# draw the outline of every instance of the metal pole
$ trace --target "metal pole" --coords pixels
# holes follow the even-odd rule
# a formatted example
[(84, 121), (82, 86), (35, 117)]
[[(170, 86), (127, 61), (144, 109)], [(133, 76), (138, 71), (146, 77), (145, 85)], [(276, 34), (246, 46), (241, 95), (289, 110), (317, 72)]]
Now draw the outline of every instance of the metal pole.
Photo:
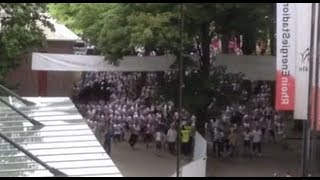
[(59, 170), (52, 167), (51, 167), (47, 164), (31, 153), (30, 152), (19, 145), (6, 136), (0, 132), (0, 137), (2, 138), (10, 144), (16, 148), (20, 151), (21, 151), (29, 157), (44, 167), (51, 172), (54, 176), (61, 177), (67, 177), (67, 175)]
[(0, 101), (6, 105), (19, 114), (26, 119), (31, 123), (33, 124), (35, 128), (41, 129), (41, 128), (45, 126), (41, 123), (37, 121), (32, 118), (29, 117), (13, 106), (9, 103), (5, 101), (5, 100), (0, 97)]
[[(316, 28), (314, 24), (313, 24), (317, 34), (317, 39), (315, 47), (312, 48), (315, 50), (316, 50), (316, 58), (315, 56), (316, 62), (314, 63), (315, 65), (315, 80), (314, 84), (315, 89), (314, 98), (313, 108), (314, 106), (313, 117), (313, 130), (311, 154), (313, 159), (314, 163), (312, 163), (314, 167), (313, 169), (315, 170), (316, 164), (316, 155), (317, 135), (317, 121), (319, 117), (318, 114), (318, 103), (319, 97), (318, 99), (319, 93), (319, 67), (320, 59), (319, 61), (320, 52), (318, 51), (320, 46), (320, 32), (318, 28), (320, 23), (319, 10), (320, 4), (318, 3), (313, 3), (312, 6), (312, 12), (313, 10), (318, 19), (317, 20), (317, 24)], [(316, 4), (318, 8), (317, 14), (316, 11)]]
[(315, 7), (313, 2), (312, 7), (311, 27), (310, 46), (310, 56), (309, 71), (308, 98), (308, 120), (303, 120), (303, 141), (302, 160), (302, 177), (307, 177), (309, 173), (310, 152), (311, 129), (310, 126), (312, 113), (311, 115), (312, 103), (311, 104), (312, 93), (313, 70), (314, 70), (312, 59), (313, 61), (314, 43), (314, 35)]
[(183, 34), (184, 24), (183, 7), (183, 3), (181, 3), (180, 6), (180, 17), (181, 21), (180, 28), (180, 46), (179, 65), (179, 98), (178, 113), (177, 128), (177, 154), (176, 177), (180, 177), (180, 162), (181, 144), (181, 131), (180, 124), (182, 119), (181, 114), (182, 108), (183, 82)]

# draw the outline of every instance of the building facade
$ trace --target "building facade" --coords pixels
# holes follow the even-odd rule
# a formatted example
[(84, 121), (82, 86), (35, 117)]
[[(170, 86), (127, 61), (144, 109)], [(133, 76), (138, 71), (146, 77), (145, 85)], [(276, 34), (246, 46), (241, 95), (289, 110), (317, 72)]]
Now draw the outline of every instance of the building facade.
[[(13, 70), (7, 75), (6, 80), (6, 84), (9, 86), (17, 87), (16, 92), (17, 93), (22, 96), (70, 96), (71, 94), (73, 83), (79, 79), (81, 72), (56, 72), (52, 71), (48, 72), (44, 71), (33, 71), (31, 68), (32, 61), (31, 54), (28, 54), (22, 59), (19, 67)], [(47, 28), (44, 28), (44, 32), (46, 36), (47, 42), (47, 46), (40, 52), (51, 53), (74, 54), (74, 47), (76, 43), (80, 40), (80, 37), (75, 34), (66, 27), (60, 24), (53, 20), (50, 21), (55, 26), (55, 31), (53, 32)]]

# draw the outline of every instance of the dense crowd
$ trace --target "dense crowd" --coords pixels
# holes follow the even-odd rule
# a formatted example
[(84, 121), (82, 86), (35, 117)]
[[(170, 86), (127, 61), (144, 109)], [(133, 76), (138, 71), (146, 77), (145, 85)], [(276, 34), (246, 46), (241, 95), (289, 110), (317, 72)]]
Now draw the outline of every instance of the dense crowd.
[[(77, 96), (73, 99), (77, 102), (79, 110), (86, 119), (88, 124), (93, 130), (96, 135), (104, 144), (108, 153), (111, 153), (111, 139), (116, 143), (120, 141), (127, 140), (134, 150), (136, 143), (140, 140), (144, 142), (149, 149), (151, 143), (154, 141), (159, 152), (163, 149), (163, 145), (167, 145), (171, 153), (175, 154), (175, 145), (177, 134), (174, 121), (178, 118), (178, 114), (173, 102), (161, 102), (155, 101), (158, 73), (136, 73), (106, 72), (90, 72), (84, 74), (82, 79), (75, 85), (74, 89)], [(182, 112), (182, 150), (187, 157), (191, 152), (192, 140), (192, 130), (194, 126), (195, 116), (184, 110)]]
[[(76, 95), (74, 99), (80, 111), (99, 140), (103, 143), (108, 153), (111, 153), (111, 142), (117, 143), (126, 140), (133, 149), (138, 141), (145, 143), (148, 149), (152, 143), (155, 143), (156, 149), (159, 154), (164, 147), (168, 147), (170, 153), (175, 154), (177, 134), (175, 121), (178, 117), (178, 112), (173, 102), (169, 101), (161, 101), (157, 98), (159, 79), (163, 74), (159, 73), (95, 72), (83, 73), (83, 77), (74, 87)], [(240, 85), (233, 83), (231, 91), (241, 91), (243, 97), (242, 100), (229, 105), (224, 109), (214, 106), (215, 97), (212, 104), (208, 106), (209, 111), (219, 112), (210, 116), (210, 120), (206, 126), (209, 142), (212, 142), (212, 149), (215, 154), (219, 156), (233, 156), (239, 154), (240, 150), (245, 154), (262, 154), (262, 143), (267, 142), (281, 141), (285, 139), (285, 131), (284, 116), (273, 109), (271, 102), (272, 97), (270, 84), (263, 82), (255, 86), (252, 95), (246, 90), (240, 89)], [(181, 128), (181, 150), (184, 155), (190, 157), (194, 141), (196, 117), (183, 109), (181, 116), (183, 120)], [(165, 73), (164, 77), (169, 82), (172, 73)], [(223, 76), (221, 81), (224, 82)]]
[(279, 142), (285, 145), (286, 129), (285, 121), (287, 117), (282, 113), (275, 111), (272, 106), (271, 101), (272, 95), (270, 86), (265, 81), (264, 83), (256, 85), (254, 93), (246, 103), (234, 104), (227, 106), (220, 116), (212, 118), (207, 125), (208, 134), (210, 134), (210, 138), (212, 142), (212, 149), (214, 153), (219, 156), (233, 156), (239, 154), (240, 151), (245, 155), (262, 155), (262, 144), (269, 142)]

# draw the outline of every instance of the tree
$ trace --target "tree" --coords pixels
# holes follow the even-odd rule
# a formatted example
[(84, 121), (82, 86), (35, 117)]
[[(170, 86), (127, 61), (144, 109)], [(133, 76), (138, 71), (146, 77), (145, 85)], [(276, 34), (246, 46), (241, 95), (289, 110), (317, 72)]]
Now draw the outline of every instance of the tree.
[(52, 28), (52, 25), (48, 22), (48, 18), (45, 14), (46, 8), (46, 4), (40, 3), (0, 3), (0, 67), (0, 81), (3, 81), (6, 75), (10, 69), (14, 68), (18, 65), (22, 57), (27, 54), (31, 52), (36, 48), (43, 47), (45, 38), (41, 28), (40, 28), (39, 24), (42, 24), (43, 26)]
[[(105, 54), (106, 58), (115, 63), (125, 55), (133, 51), (135, 46), (142, 45), (148, 50), (159, 48), (163, 48), (169, 51), (178, 57), (179, 55), (178, 47), (180, 40), (179, 33), (179, 4), (159, 3), (105, 4), (51, 4), (49, 8), (52, 14), (71, 28), (80, 31), (85, 38), (96, 44), (98, 49)], [(270, 4), (215, 3), (187, 3), (183, 6), (185, 15), (184, 44), (186, 48), (194, 43), (193, 39), (197, 36), (197, 48), (199, 56), (200, 71), (196, 87), (197, 98), (202, 100), (198, 101), (196, 105), (191, 102), (185, 102), (190, 107), (196, 107), (198, 118), (197, 128), (200, 133), (204, 134), (204, 124), (207, 119), (206, 107), (210, 104), (211, 93), (210, 89), (212, 85), (209, 74), (210, 60), (210, 49), (209, 45), (214, 33), (222, 34), (226, 43), (230, 34), (235, 33), (244, 35), (245, 53), (250, 55), (255, 48), (255, 44), (259, 29), (265, 29), (266, 23), (264, 16), (269, 12), (262, 9)]]

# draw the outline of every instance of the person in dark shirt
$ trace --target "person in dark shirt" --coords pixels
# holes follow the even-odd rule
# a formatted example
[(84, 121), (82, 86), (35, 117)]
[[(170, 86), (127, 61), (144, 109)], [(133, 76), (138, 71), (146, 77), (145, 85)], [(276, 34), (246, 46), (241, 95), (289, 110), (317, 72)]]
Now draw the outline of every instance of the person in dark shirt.
[(104, 141), (104, 147), (106, 151), (110, 156), (111, 153), (111, 146), (112, 142), (111, 144), (113, 133), (111, 128), (108, 128), (106, 131), (106, 132), (104, 136), (105, 140)]

